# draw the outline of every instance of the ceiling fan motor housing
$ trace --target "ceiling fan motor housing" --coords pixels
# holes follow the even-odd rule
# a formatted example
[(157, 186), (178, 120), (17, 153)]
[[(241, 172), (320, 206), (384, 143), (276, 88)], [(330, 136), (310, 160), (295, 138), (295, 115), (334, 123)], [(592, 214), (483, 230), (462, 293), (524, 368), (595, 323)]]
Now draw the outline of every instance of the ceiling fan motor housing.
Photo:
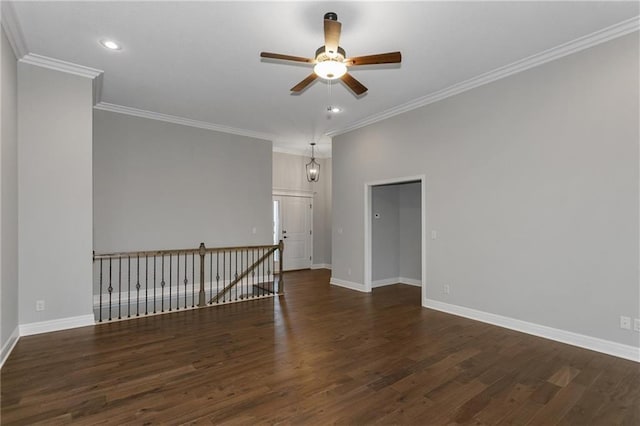
[(334, 12), (328, 12), (324, 15), (324, 19), (328, 20), (337, 21), (338, 18), (336, 13)]
[(340, 61), (338, 62), (343, 62), (346, 56), (346, 52), (342, 47), (338, 46), (337, 50), (337, 54), (331, 57), (326, 53), (325, 46), (321, 46), (316, 50), (315, 57), (317, 62), (321, 62), (329, 60)]

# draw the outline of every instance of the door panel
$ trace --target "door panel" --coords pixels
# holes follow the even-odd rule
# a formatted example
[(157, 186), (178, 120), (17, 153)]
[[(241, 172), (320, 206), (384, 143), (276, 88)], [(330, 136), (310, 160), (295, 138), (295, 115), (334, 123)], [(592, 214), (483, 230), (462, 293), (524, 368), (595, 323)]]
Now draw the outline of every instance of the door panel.
[(273, 198), (279, 201), (281, 226), (280, 225), (281, 234), (284, 244), (284, 259), (283, 257), (284, 270), (306, 269), (311, 267), (312, 237), (311, 233), (312, 225), (312, 198), (304, 197), (281, 196)]

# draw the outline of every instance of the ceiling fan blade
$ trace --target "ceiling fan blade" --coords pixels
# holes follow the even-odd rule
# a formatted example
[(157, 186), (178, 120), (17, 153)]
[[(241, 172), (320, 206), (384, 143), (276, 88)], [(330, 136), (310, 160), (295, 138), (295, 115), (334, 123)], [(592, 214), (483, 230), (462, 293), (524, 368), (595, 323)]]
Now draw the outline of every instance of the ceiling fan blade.
[(325, 51), (330, 57), (338, 51), (339, 42), (341, 31), (341, 23), (336, 20), (324, 19), (325, 50)]
[(293, 61), (295, 62), (314, 63), (315, 61), (314, 59), (294, 56), (274, 53), (266, 52), (261, 52), (259, 57), (273, 59)]
[(317, 77), (316, 73), (312, 73), (303, 80), (292, 88), (290, 90), (297, 93), (302, 91), (303, 90), (313, 82)]
[(346, 73), (340, 78), (356, 95), (360, 95), (366, 92), (368, 89), (350, 74)]
[(369, 65), (376, 64), (399, 63), (401, 62), (401, 52), (393, 52), (378, 54), (363, 56), (349, 58), (345, 59), (344, 63), (348, 66)]

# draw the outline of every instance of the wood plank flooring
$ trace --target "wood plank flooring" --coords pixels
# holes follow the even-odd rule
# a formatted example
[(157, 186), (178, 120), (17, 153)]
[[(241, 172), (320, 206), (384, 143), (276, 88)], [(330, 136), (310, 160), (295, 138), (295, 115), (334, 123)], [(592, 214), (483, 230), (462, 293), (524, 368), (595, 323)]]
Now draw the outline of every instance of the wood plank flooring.
[(640, 425), (640, 367), (635, 363), (427, 309), (420, 307), (420, 288), (403, 285), (383, 287), (366, 294), (330, 286), (328, 270), (287, 272), (285, 296), (21, 338), (1, 372), (1, 424), (106, 424), (111, 425), (166, 424), (380, 424), (435, 425), (443, 424)]

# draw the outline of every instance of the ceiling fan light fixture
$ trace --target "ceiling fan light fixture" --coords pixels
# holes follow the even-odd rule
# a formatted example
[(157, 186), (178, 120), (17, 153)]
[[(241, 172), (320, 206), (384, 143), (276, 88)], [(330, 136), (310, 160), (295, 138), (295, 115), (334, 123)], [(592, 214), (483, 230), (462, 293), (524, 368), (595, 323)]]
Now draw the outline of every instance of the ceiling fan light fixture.
[(325, 61), (319, 62), (314, 66), (314, 70), (315, 74), (324, 79), (328, 80), (332, 80), (337, 79), (343, 76), (347, 71), (347, 66), (342, 62), (337, 61), (333, 60), (327, 60)]

